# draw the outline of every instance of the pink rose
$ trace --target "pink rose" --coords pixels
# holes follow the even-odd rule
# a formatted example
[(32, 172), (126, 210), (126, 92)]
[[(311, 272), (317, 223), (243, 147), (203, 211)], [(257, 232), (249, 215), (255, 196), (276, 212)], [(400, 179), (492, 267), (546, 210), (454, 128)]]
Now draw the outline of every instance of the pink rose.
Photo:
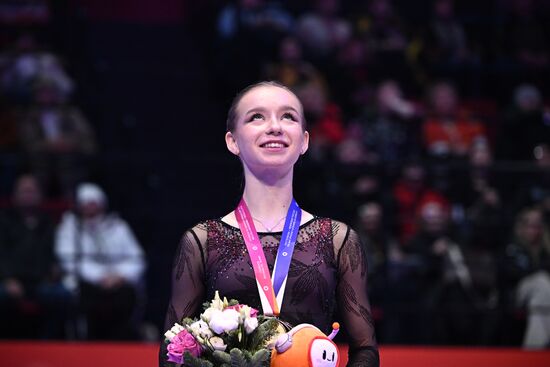
[[(224, 309), (233, 309), (239, 312), (240, 312), (241, 308), (246, 307), (244, 306), (248, 307), (248, 306), (241, 304), (236, 304), (238, 305), (229, 306)], [(259, 311), (251, 307), (250, 306), (251, 317), (257, 317)]]
[(188, 352), (195, 357), (200, 357), (202, 350), (200, 344), (196, 340), (193, 335), (186, 330), (182, 330), (173, 338), (167, 348), (168, 350), (167, 357), (170, 362), (182, 363), (183, 355), (186, 352)]

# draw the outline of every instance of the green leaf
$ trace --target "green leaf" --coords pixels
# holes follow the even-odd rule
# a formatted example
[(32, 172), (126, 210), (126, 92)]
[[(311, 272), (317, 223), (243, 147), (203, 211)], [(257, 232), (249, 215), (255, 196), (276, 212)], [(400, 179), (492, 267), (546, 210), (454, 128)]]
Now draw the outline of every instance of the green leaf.
[(182, 318), (181, 325), (185, 326), (188, 325), (189, 325), (195, 322), (196, 321), (190, 318), (184, 318), (183, 320)]
[(269, 367), (271, 358), (271, 351), (270, 351), (266, 349), (260, 349), (252, 356), (250, 360), (249, 367)]
[(227, 364), (231, 363), (231, 358), (230, 354), (224, 351), (220, 351), (216, 350), (218, 351), (214, 351), (212, 355), (213, 355), (214, 361), (220, 363), (225, 364), (223, 363)]
[(236, 348), (235, 348), (230, 351), (231, 359), (231, 367), (247, 367), (248, 365), (247, 361), (242, 351)]
[(247, 349), (254, 353), (259, 350), (264, 348), (264, 343), (272, 337), (277, 334), (277, 329), (279, 325), (279, 321), (274, 318), (270, 318), (265, 321), (258, 326), (251, 335), (249, 345)]

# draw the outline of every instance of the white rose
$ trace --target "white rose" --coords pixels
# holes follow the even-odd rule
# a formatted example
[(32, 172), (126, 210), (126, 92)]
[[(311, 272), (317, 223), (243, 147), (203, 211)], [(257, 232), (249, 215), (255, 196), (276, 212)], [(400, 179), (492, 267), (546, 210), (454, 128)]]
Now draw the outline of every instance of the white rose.
[(222, 312), (219, 309), (210, 307), (211, 308), (206, 309), (200, 316), (202, 320), (203, 320), (207, 323), (209, 323), (214, 312)]
[(173, 327), (169, 330), (176, 334), (176, 335), (183, 330), (184, 330), (184, 327), (181, 325), (177, 323), (175, 323)]
[(213, 350), (225, 351), (227, 347), (222, 338), (216, 336), (209, 339), (209, 342)]
[(213, 336), (213, 334), (208, 325), (205, 321), (201, 320), (200, 320), (191, 324), (188, 328), (191, 333), (196, 337), (199, 337), (203, 339), (208, 338)]
[(251, 334), (258, 326), (258, 321), (256, 317), (248, 317), (244, 320), (244, 324), (245, 330), (247, 334)]
[(170, 341), (172, 340), (172, 338), (176, 336), (176, 334), (170, 330), (169, 330), (165, 332), (164, 336)]
[(232, 331), (238, 328), (239, 324), (239, 319), (240, 313), (233, 309), (227, 309), (223, 311), (212, 311), (211, 318), (209, 324), (210, 328), (217, 334), (222, 334), (220, 333)]

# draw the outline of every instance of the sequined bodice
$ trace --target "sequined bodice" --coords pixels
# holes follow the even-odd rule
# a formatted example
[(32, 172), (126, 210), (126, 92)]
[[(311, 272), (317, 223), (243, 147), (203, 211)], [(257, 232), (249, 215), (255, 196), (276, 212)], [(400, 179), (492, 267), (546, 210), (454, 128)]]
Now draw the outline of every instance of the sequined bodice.
[[(284, 299), (281, 310), (281, 318), (295, 325), (304, 322), (316, 325), (328, 333), (335, 316), (336, 265), (332, 237), (332, 222), (328, 219), (314, 219), (302, 226), (295, 248), (290, 268)], [(208, 232), (205, 282), (206, 286), (206, 299), (211, 299), (216, 290), (229, 298), (234, 298), (261, 310), (261, 306), (253, 270), (246, 248), (239, 229), (215, 220), (206, 222)], [(282, 233), (259, 233), (270, 272), (272, 272), (278, 247)]]

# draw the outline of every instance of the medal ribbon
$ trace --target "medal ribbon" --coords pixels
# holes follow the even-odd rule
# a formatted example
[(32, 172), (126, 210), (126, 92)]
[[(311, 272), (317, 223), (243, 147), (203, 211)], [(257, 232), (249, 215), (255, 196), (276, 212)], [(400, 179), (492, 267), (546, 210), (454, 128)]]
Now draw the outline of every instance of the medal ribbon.
[(301, 210), (293, 198), (288, 210), (278, 251), (273, 271), (273, 277), (270, 276), (268, 267), (262, 245), (254, 225), (252, 217), (244, 200), (242, 198), (239, 204), (235, 211), (236, 217), (251, 260), (256, 279), (264, 314), (269, 315), (278, 315), (282, 304), (288, 273), (301, 219)]

